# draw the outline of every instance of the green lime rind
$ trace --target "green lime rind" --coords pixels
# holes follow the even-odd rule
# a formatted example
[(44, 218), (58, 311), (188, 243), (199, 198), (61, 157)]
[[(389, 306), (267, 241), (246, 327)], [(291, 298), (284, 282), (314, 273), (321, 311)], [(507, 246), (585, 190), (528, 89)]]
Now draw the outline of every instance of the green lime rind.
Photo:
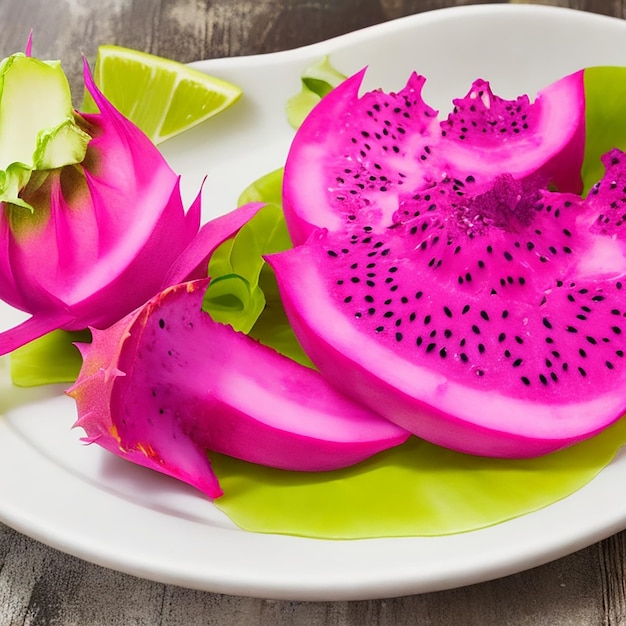
[(616, 147), (626, 151), (626, 67), (607, 67), (590, 67), (584, 70), (586, 140), (582, 174), (585, 195), (604, 174), (604, 167), (599, 157)]
[(411, 536), (441, 536), (478, 530), (533, 512), (567, 497), (591, 481), (614, 457), (619, 448), (626, 443), (626, 419), (622, 419), (613, 426), (591, 439), (564, 450), (535, 459), (516, 460), (475, 457), (448, 450), (414, 438), (397, 448), (383, 452), (353, 467), (324, 473), (293, 472), (258, 466), (217, 454), (211, 454), (211, 461), (225, 494), (214, 503), (236, 524), (247, 531), (339, 540)]

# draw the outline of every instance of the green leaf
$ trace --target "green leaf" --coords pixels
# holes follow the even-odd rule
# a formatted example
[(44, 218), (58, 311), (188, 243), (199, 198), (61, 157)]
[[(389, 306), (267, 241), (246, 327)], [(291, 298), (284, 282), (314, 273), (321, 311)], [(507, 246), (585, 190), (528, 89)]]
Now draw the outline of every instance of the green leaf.
[(570, 495), (594, 478), (614, 457), (617, 451), (626, 441), (626, 418), (595, 437), (568, 449), (535, 459), (513, 460), (470, 456), (435, 446), (413, 437), (400, 447), (383, 452), (355, 466), (342, 470), (313, 473), (293, 472), (258, 466), (211, 452), (211, 461), (225, 494), (214, 503), (236, 523), (247, 531), (296, 535), (324, 539), (352, 539), (399, 536), (434, 536), (465, 532), (494, 525), (537, 510)]
[(584, 186), (584, 195), (597, 182), (601, 179), (604, 173), (604, 167), (600, 160), (601, 155), (616, 147), (626, 151), (626, 67), (594, 67), (585, 69), (584, 74), (584, 80), (586, 104), (586, 132), (585, 153), (582, 171), (582, 175)]
[(260, 275), (259, 284), (265, 296), (266, 305), (264, 310), (250, 331), (249, 335), (280, 353), (305, 366), (313, 368), (314, 366), (300, 345), (288, 320), (281, 300), (276, 279), (273, 271), (268, 265), (264, 265)]
[(79, 351), (73, 344), (77, 342), (85, 343), (91, 341), (91, 335), (90, 331), (71, 332), (56, 330), (13, 351), (10, 355), (10, 371), (13, 384), (22, 387), (30, 387), (58, 383), (71, 383), (75, 381), (82, 365), (82, 361)]
[(242, 227), (235, 237), (222, 244), (213, 254), (209, 262), (208, 273), (212, 280), (205, 294), (203, 308), (207, 312), (217, 321), (229, 324), (236, 330), (246, 333), (250, 331), (265, 308), (266, 300), (262, 289), (259, 285), (260, 274), (265, 264), (263, 255), (288, 249), (291, 245), (281, 208), (275, 204), (270, 203), (261, 209), (247, 224)]
[(302, 86), (301, 92), (289, 99), (286, 106), (287, 119), (292, 127), (297, 129), (317, 103), (334, 88), (346, 79), (346, 76), (335, 69), (330, 62), (329, 57), (326, 56), (306, 68), (301, 77)]

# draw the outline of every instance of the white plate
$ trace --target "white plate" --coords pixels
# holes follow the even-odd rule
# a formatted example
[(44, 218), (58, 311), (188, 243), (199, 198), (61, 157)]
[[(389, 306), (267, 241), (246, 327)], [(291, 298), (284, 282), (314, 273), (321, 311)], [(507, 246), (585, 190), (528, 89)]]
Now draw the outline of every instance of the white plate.
[[(173, 480), (129, 464), (94, 447), (79, 444), (80, 433), (69, 429), (75, 418), (73, 403), (56, 389), (16, 393), (0, 386), (0, 514), (0, 520), (16, 529), (54, 547), (93, 562), (153, 580), (223, 593), (290, 599), (323, 600), (378, 598), (450, 588), (502, 576), (558, 558), (626, 528), (626, 498), (621, 496), (626, 473), (626, 453), (622, 455), (581, 491), (539, 512), (484, 530), (447, 537), (342, 541), (325, 541), (242, 532), (195, 491)], [(292, 134), (283, 116), (286, 99), (299, 89), (299, 74), (307, 64), (328, 53), (337, 67), (348, 74), (370, 64), (367, 85), (399, 89), (413, 68), (428, 77), (426, 100), (447, 112), (451, 98), (463, 95), (475, 77), (487, 78), (500, 95), (511, 97), (525, 91), (532, 93), (556, 78), (582, 67), (603, 64), (626, 65), (626, 22), (574, 11), (535, 6), (486, 5), (436, 11), (398, 20), (302, 49), (263, 56), (198, 62), (197, 67), (242, 85), (245, 97), (236, 107), (189, 134), (166, 143), (163, 150), (174, 168), (184, 175), (185, 195), (191, 199), (204, 173), (209, 174), (204, 196), (207, 216), (232, 209), (239, 192), (256, 177), (282, 164)], [(6, 307), (0, 309), (0, 327), (9, 327), (17, 317)]]

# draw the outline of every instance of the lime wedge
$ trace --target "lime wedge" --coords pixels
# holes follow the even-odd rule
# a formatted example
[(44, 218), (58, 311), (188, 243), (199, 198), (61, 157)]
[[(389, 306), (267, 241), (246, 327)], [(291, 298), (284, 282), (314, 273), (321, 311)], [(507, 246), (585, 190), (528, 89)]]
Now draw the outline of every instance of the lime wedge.
[[(140, 128), (157, 144), (194, 126), (229, 107), (238, 100), (242, 93), (240, 88), (230, 83), (169, 59), (114, 45), (99, 45), (94, 72), (94, 80), (103, 93), (118, 110)], [(81, 110), (85, 112), (94, 112), (98, 109), (87, 92)]]

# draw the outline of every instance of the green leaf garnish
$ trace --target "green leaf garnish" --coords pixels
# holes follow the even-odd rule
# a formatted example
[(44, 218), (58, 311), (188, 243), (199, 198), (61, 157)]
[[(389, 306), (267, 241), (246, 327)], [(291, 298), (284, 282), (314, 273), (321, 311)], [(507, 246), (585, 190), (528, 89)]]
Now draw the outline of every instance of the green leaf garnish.
[(585, 153), (582, 171), (582, 175), (584, 186), (584, 195), (604, 174), (604, 167), (600, 159), (603, 154), (616, 147), (626, 151), (626, 67), (592, 67), (584, 70), (585, 108), (586, 139), (585, 144)]
[[(247, 224), (242, 227), (235, 237), (222, 244), (213, 254), (209, 262), (208, 273), (212, 279), (204, 298), (203, 309), (217, 321), (229, 324), (236, 330), (246, 333), (250, 331), (265, 308), (266, 300), (262, 289), (259, 284), (260, 275), (265, 264), (264, 255), (287, 249), (292, 245), (288, 235), (282, 211), (279, 205), (268, 203)], [(274, 185), (269, 185), (270, 194), (274, 194)]]
[(69, 332), (61, 330), (56, 330), (13, 351), (10, 355), (10, 371), (13, 384), (22, 387), (31, 387), (49, 384), (74, 382), (81, 368), (82, 361), (79, 351), (73, 344), (77, 342), (85, 343), (91, 341), (91, 335), (90, 331)]
[(533, 459), (515, 460), (469, 456), (413, 438), (398, 448), (385, 451), (357, 465), (342, 470), (315, 473), (293, 472), (257, 466), (218, 454), (211, 454), (211, 461), (225, 494), (214, 503), (243, 529), (255, 532), (287, 534), (325, 539), (352, 539), (403, 536), (435, 536), (466, 532), (494, 525), (537, 510), (568, 496), (592, 480), (614, 457), (617, 451), (626, 441), (626, 418), (591, 439), (559, 452)]
[(287, 119), (292, 127), (297, 129), (316, 104), (335, 87), (345, 80), (346, 76), (334, 68), (331, 64), (328, 55), (306, 68), (301, 77), (302, 86), (300, 93), (289, 99), (286, 106)]

